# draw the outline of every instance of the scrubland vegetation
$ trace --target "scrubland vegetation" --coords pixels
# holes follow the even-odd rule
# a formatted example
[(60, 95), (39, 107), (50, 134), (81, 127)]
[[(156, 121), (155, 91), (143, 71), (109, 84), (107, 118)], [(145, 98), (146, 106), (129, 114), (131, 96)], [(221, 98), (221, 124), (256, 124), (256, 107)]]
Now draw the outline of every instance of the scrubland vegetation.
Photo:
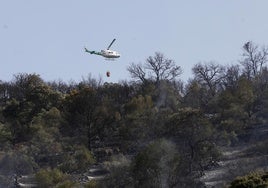
[[(256, 126), (267, 126), (268, 100), (268, 76), (267, 61), (268, 49), (249, 42), (243, 46), (241, 60), (235, 65), (224, 66), (213, 62), (204, 62), (196, 64), (193, 68), (193, 77), (185, 83), (179, 79), (183, 69), (159, 52), (148, 58), (143, 64), (131, 64), (128, 68), (132, 81), (123, 81), (119, 83), (105, 83), (89, 76), (78, 83), (66, 83), (62, 81), (45, 82), (38, 74), (19, 73), (15, 75), (11, 81), (0, 81), (0, 181), (3, 187), (14, 185), (13, 175), (20, 176), (34, 174), (36, 184), (40, 187), (192, 187), (204, 187), (205, 183), (200, 180), (206, 170), (217, 167), (217, 163), (222, 157), (222, 148), (244, 145), (248, 140), (249, 130), (254, 130)], [(226, 182), (232, 187), (241, 187), (242, 182), (249, 185), (249, 181), (262, 182), (257, 185), (267, 185), (267, 172), (262, 174), (250, 174), (241, 178), (236, 178), (239, 174), (233, 174), (233, 182)], [(256, 147), (250, 149), (252, 153), (264, 156), (268, 155), (266, 136), (256, 142)], [(107, 172), (102, 178), (89, 180), (90, 169), (97, 165), (101, 165)], [(254, 169), (243, 169), (244, 176)]]

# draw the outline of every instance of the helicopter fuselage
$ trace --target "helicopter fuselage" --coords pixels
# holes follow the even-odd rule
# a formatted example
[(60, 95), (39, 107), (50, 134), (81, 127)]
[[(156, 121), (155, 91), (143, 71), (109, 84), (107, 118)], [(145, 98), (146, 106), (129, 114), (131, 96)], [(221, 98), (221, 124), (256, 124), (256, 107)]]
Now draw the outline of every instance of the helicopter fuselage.
[(110, 58), (119, 58), (120, 56), (121, 55), (117, 52), (112, 50), (101, 50), (101, 53), (100, 53), (103, 57)]

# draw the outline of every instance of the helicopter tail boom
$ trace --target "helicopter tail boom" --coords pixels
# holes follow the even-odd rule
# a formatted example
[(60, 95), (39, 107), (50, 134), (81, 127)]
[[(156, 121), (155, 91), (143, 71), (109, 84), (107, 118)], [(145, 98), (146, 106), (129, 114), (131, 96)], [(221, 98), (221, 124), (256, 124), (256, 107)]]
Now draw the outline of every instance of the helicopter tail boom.
[(101, 55), (102, 55), (102, 53), (94, 51), (91, 51), (86, 48), (85, 47), (85, 52), (92, 54)]
[(92, 53), (92, 51), (90, 51), (86, 48), (84, 48), (85, 50), (85, 52), (90, 53)]

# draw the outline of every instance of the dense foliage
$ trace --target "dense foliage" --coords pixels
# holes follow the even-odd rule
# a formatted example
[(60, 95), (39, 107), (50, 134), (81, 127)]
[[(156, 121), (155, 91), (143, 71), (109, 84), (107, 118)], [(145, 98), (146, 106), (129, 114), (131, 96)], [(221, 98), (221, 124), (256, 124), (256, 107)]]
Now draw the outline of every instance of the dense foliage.
[(72, 186), (77, 185), (69, 176), (86, 172), (90, 166), (96, 163), (104, 163), (110, 172), (109, 176), (98, 185), (105, 187), (176, 187), (199, 187), (203, 185), (197, 179), (203, 175), (204, 170), (213, 166), (220, 156), (219, 146), (235, 144), (244, 130), (257, 124), (267, 122), (268, 102), (268, 85), (267, 52), (266, 48), (260, 49), (250, 41), (244, 45), (241, 65), (223, 66), (212, 62), (196, 64), (193, 68), (194, 77), (184, 84), (178, 79), (181, 73), (181, 68), (160, 53), (156, 53), (154, 57), (149, 57), (144, 66), (132, 64), (128, 69), (135, 81), (129, 83), (125, 82), (117, 83), (104, 83), (91, 77), (78, 83), (46, 82), (39, 75), (22, 73), (18, 74), (9, 82), (0, 81), (0, 175), (9, 176), (15, 174), (29, 174), (36, 173), (40, 186), (54, 186), (64, 184)]
[(268, 187), (268, 173), (259, 172), (259, 173), (254, 172), (256, 173), (251, 173), (245, 176), (241, 177), (237, 177), (231, 184), (230, 188), (248, 188), (252, 187), (253, 188), (258, 187), (263, 188)]

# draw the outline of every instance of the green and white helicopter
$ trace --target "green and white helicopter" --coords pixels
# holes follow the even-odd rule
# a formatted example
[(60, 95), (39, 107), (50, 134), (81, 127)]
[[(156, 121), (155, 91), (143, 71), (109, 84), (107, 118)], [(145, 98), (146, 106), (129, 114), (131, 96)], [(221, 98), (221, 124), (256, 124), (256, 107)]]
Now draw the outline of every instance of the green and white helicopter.
[(122, 56), (116, 51), (112, 50), (110, 50), (110, 48), (116, 39), (113, 39), (113, 40), (110, 44), (107, 49), (103, 50), (99, 51), (101, 52), (94, 51), (90, 51), (86, 48), (85, 47), (85, 52), (92, 54), (99, 55), (104, 57), (108, 59), (120, 58), (118, 57)]

